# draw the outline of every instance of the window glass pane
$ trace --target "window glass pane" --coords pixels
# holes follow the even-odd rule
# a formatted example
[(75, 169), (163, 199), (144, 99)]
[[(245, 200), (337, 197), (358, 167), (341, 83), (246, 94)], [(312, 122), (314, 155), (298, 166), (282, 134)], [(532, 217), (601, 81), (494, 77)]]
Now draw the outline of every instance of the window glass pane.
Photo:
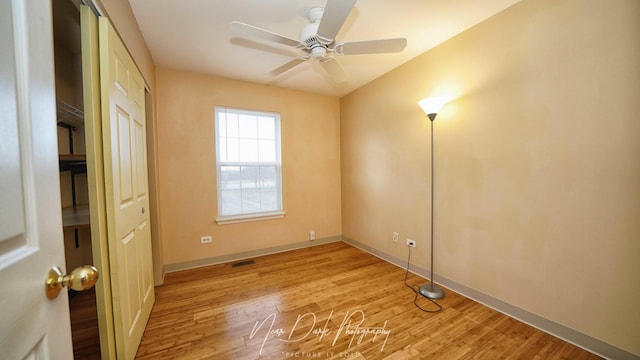
[(228, 161), (227, 154), (227, 142), (226, 138), (218, 138), (219, 158), (221, 162), (225, 162)]
[(241, 190), (224, 190), (220, 192), (220, 208), (221, 214), (227, 215), (238, 214), (242, 213), (241, 202)]
[(261, 188), (276, 188), (277, 182), (276, 166), (260, 166), (260, 172)]
[[(238, 136), (238, 118), (237, 114), (226, 113), (226, 136), (229, 137), (237, 138)], [(219, 136), (225, 136), (224, 132)]]
[(258, 117), (258, 138), (263, 139), (275, 139), (275, 123), (274, 125), (275, 119), (272, 117)]
[(258, 134), (257, 120), (257, 116), (244, 115), (240, 115), (239, 120), (239, 137), (243, 138), (252, 139), (256, 139)]
[(218, 141), (218, 146), (220, 150), (218, 157), (220, 158), (220, 161), (224, 162), (229, 161), (227, 150), (228, 146), (226, 138), (219, 138)]
[(257, 140), (253, 139), (239, 139), (239, 145), (240, 149), (239, 160), (242, 162), (257, 162), (259, 158), (258, 155), (258, 145)]
[(241, 177), (242, 185), (241, 185), (243, 189), (253, 189), (258, 188), (259, 184), (258, 185), (259, 175), (259, 168), (256, 166), (243, 166), (241, 169)]
[(242, 211), (245, 213), (256, 213), (262, 211), (261, 207), (260, 196), (260, 189), (253, 189), (251, 190), (244, 190), (242, 194)]
[(276, 151), (275, 140), (258, 140), (258, 154), (260, 162), (276, 162)]
[(219, 138), (224, 137), (226, 137), (227, 130), (226, 127), (226, 112), (222, 111), (217, 111), (218, 117), (218, 126), (217, 133)]
[(261, 189), (262, 211), (269, 211), (278, 210), (277, 193), (276, 189)]
[(239, 147), (239, 140), (236, 138), (228, 138), (227, 141), (227, 161), (232, 162), (236, 162), (240, 160)]
[(240, 189), (241, 181), (240, 170), (240, 166), (222, 166), (220, 172), (220, 185), (222, 190), (236, 189)]

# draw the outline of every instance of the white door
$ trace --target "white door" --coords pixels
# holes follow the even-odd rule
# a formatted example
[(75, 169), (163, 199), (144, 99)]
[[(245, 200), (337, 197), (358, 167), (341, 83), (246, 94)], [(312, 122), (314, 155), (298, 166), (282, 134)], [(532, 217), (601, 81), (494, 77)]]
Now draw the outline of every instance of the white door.
[(105, 180), (107, 226), (116, 344), (118, 359), (134, 359), (154, 302), (151, 242), (149, 218), (149, 204), (147, 170), (144, 81), (134, 62), (108, 20), (101, 17), (99, 21), (100, 74)]
[(67, 293), (64, 289), (56, 299), (50, 301), (45, 294), (44, 282), (49, 269), (54, 266), (65, 267), (59, 182), (53, 57), (51, 7), (50, 0), (0, 0), (0, 320), (0, 348), (4, 359), (40, 358), (57, 359), (73, 359)]

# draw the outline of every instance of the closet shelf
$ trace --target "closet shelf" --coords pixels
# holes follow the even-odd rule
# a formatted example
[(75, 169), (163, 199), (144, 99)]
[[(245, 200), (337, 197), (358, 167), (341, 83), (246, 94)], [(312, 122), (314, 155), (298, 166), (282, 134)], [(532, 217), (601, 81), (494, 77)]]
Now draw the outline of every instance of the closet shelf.
[(59, 154), (59, 160), (62, 161), (86, 161), (86, 154)]
[(73, 229), (78, 228), (89, 227), (90, 223), (89, 210), (89, 205), (78, 205), (74, 207), (62, 208), (63, 228), (66, 229)]
[(57, 119), (58, 123), (62, 123), (74, 126), (78, 126), (83, 124), (84, 120), (84, 115), (83, 111), (78, 109), (67, 103), (62, 101), (57, 101), (56, 105), (57, 115)]
[(86, 154), (59, 154), (59, 166), (60, 172), (70, 171), (75, 174), (86, 173)]

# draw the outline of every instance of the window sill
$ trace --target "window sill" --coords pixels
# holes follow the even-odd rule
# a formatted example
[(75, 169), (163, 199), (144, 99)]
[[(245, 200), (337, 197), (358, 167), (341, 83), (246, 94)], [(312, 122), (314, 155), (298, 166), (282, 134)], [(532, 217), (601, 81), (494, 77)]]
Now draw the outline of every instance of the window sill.
[(227, 216), (220, 217), (216, 219), (217, 224), (220, 225), (257, 221), (277, 219), (284, 218), (285, 212), (283, 211), (275, 211), (271, 212), (247, 214)]

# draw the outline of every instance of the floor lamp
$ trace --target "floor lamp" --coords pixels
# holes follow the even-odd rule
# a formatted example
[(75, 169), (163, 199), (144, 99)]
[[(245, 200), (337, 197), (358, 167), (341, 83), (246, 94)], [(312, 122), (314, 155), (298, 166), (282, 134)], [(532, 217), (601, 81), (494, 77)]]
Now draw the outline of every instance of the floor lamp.
[(418, 102), (430, 121), (431, 129), (431, 207), (430, 218), (431, 224), (430, 228), (431, 246), (431, 267), (430, 272), (431, 276), (430, 283), (420, 286), (419, 293), (425, 297), (431, 299), (442, 299), (445, 295), (444, 291), (433, 283), (434, 271), (433, 272), (434, 260), (434, 240), (433, 236), (434, 220), (434, 148), (433, 123), (439, 111), (444, 105), (446, 101), (443, 97), (433, 97), (431, 98), (426, 98)]

